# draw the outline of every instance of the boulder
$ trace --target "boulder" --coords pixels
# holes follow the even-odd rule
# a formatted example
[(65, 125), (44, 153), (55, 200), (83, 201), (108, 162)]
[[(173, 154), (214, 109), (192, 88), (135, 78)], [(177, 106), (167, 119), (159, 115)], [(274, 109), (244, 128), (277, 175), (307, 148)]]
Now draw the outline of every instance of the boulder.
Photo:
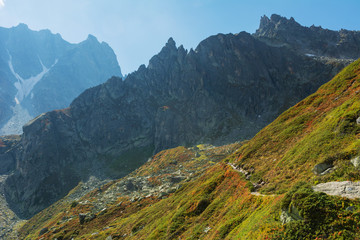
[(300, 215), (298, 210), (293, 206), (291, 206), (291, 211), (285, 210), (283, 210), (281, 211), (280, 220), (283, 224), (288, 223), (292, 221), (300, 220), (304, 220), (303, 219)]
[(87, 214), (81, 213), (79, 215), (79, 223), (81, 224), (85, 224), (83, 223), (89, 222), (96, 218), (96, 215), (95, 214), (85, 213)]
[(360, 182), (342, 181), (344, 182), (329, 182), (318, 184), (314, 186), (313, 187), (314, 191), (326, 193), (326, 194), (344, 197), (352, 199), (356, 198), (360, 198)]
[(327, 170), (331, 169), (332, 167), (333, 169), (333, 165), (329, 163), (321, 163), (316, 165), (315, 165), (312, 171), (316, 174), (318, 175), (322, 175), (328, 172)]
[(353, 164), (355, 168), (358, 168), (360, 165), (360, 157), (358, 156), (350, 160), (352, 164)]
[(41, 230), (39, 234), (39, 236), (41, 236), (46, 233), (48, 232), (48, 228), (45, 228), (41, 229)]

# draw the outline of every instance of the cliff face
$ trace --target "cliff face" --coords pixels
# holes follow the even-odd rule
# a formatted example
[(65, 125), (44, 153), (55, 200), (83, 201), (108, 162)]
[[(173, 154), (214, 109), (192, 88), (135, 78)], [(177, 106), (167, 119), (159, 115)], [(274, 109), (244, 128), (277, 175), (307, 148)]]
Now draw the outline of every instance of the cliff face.
[[(322, 84), (331, 79), (348, 62), (335, 59), (331, 60), (308, 56), (287, 44), (279, 45), (271, 44), (259, 37), (242, 32), (235, 35), (218, 34), (202, 41), (196, 49), (188, 52), (181, 46), (177, 48), (173, 39), (170, 39), (162, 50), (150, 60), (148, 67), (142, 66), (124, 80), (114, 77), (99, 86), (87, 90), (73, 101), (69, 109), (46, 113), (24, 126), (24, 133), (17, 145), (5, 153), (16, 162), (15, 172), (7, 179), (5, 188), (7, 199), (15, 211), (22, 216), (29, 217), (63, 196), (81, 180), (86, 180), (91, 174), (102, 178), (123, 176), (143, 163), (154, 152), (180, 145), (189, 145), (199, 143), (223, 144), (252, 137), (263, 127), (274, 119), (283, 111), (314, 91)], [(307, 39), (309, 43), (314, 39), (310, 35)]]
[(283, 113), (248, 141), (219, 147), (202, 144), (190, 148), (179, 147), (159, 152), (137, 170), (123, 178), (109, 183), (74, 201), (72, 195), (84, 188), (78, 187), (60, 201), (36, 215), (19, 229), (20, 239), (32, 239), (40, 236), (45, 239), (61, 238), (102, 239), (212, 239), (357, 239), (360, 234), (360, 203), (359, 199), (360, 161), (360, 59), (344, 69), (331, 80), (320, 87), (317, 91)]

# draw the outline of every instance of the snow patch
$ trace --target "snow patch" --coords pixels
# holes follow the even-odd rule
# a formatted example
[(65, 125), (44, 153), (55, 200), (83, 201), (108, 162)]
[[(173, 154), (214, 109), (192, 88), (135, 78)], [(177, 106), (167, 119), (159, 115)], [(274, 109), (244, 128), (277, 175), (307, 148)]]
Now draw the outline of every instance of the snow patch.
[(54, 64), (49, 68), (48, 68), (44, 65), (43, 64), (40, 58), (39, 59), (40, 63), (42, 66), (42, 71), (38, 74), (27, 79), (23, 79), (20, 75), (15, 72), (13, 66), (12, 61), (12, 57), (9, 53), (10, 58), (8, 62), (9, 67), (13, 75), (16, 77), (17, 81), (14, 85), (18, 91), (15, 98), (17, 99), (17, 104), (21, 102), (22, 102), (23, 99), (29, 95), (34, 87), (44, 76), (53, 66), (57, 64), (58, 60), (59, 59), (56, 59)]
[(307, 55), (305, 56), (312, 57), (316, 57), (316, 55), (308, 53), (304, 55)]

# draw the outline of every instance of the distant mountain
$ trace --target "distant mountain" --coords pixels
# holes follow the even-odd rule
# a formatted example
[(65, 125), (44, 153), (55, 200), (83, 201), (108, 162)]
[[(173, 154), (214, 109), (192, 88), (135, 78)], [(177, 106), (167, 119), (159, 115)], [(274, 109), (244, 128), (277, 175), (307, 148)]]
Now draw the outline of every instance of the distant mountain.
[[(143, 65), (124, 80), (115, 76), (103, 84), (85, 91), (71, 103), (70, 108), (46, 113), (41, 115), (24, 126), (24, 133), (18, 143), (3, 154), (9, 166), (16, 166), (11, 176), (7, 178), (5, 186), (6, 197), (11, 206), (20, 216), (29, 217), (63, 196), (81, 180), (86, 181), (91, 175), (99, 178), (122, 177), (145, 162), (152, 154), (164, 149), (181, 145), (187, 146), (199, 143), (223, 144), (250, 138), (284, 111), (315, 91), (319, 86), (328, 81), (353, 59), (346, 50), (342, 55), (348, 58), (338, 58), (338, 55), (311, 55), (284, 40), (275, 39), (276, 44), (269, 40), (272, 36), (264, 37), (243, 32), (237, 34), (219, 34), (208, 38), (201, 42), (195, 50), (186, 51), (182, 46), (178, 48), (171, 37), (161, 51), (150, 60), (147, 67)], [(290, 26), (289, 32), (293, 31), (289, 19), (281, 18), (277, 26), (280, 29)], [(303, 38), (303, 44), (309, 44), (314, 41), (314, 34)], [(318, 39), (328, 36), (316, 35)]]
[(269, 19), (266, 15), (261, 18), (260, 25), (254, 36), (266, 42), (271, 45), (278, 46), (287, 46), (306, 55), (314, 57), (327, 57), (341, 59), (357, 59), (360, 55), (360, 31), (351, 31), (342, 29), (339, 31), (334, 31), (317, 26), (306, 27), (302, 26), (294, 20), (294, 18), (287, 19), (278, 15), (274, 14)]
[(52, 34), (49, 30), (35, 31), (30, 30), (25, 24), (21, 24), (16, 27), (10, 28), (0, 28), (0, 117), (0, 135), (22, 133), (22, 125), (39, 114), (52, 110), (68, 107), (72, 100), (87, 88), (95, 86), (103, 82), (111, 76), (121, 76), (121, 72), (113, 50), (105, 43), (99, 43), (94, 36), (89, 35), (88, 39), (78, 44), (71, 44), (62, 39), (59, 34)]

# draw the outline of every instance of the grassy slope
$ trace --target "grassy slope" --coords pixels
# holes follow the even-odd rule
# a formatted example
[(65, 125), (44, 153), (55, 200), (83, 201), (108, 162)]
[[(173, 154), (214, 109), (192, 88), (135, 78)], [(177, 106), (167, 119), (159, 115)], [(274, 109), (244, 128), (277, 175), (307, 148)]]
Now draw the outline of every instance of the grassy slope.
[[(176, 192), (165, 199), (145, 199), (139, 202), (125, 204), (125, 208), (121, 209), (114, 207), (104, 218), (100, 217), (86, 225), (72, 224), (72, 231), (76, 229), (78, 239), (103, 239), (110, 236), (114, 239), (260, 239), (356, 239), (360, 232), (360, 204), (358, 200), (350, 200), (338, 197), (331, 197), (321, 193), (314, 193), (310, 186), (319, 182), (338, 180), (360, 180), (360, 173), (349, 163), (351, 158), (359, 155), (360, 138), (360, 127), (355, 123), (360, 114), (360, 61), (356, 61), (329, 82), (321, 87), (318, 91), (284, 113), (233, 154), (224, 158), (223, 162), (212, 167), (199, 177), (185, 184)], [(240, 173), (224, 163), (232, 162), (252, 173), (250, 180), (255, 181), (262, 180), (266, 183), (259, 191), (275, 195), (263, 196), (252, 195), (249, 190), (249, 181)], [(323, 162), (332, 163), (336, 168), (332, 173), (322, 176), (315, 175), (312, 170), (315, 165)], [(293, 221), (283, 225), (279, 220), (281, 211), (298, 212), (303, 220)], [(169, 157), (155, 159), (154, 163), (160, 163), (153, 170), (168, 166)], [(142, 168), (138, 173), (151, 170)], [(300, 184), (302, 180), (311, 184)], [(39, 227), (33, 234), (39, 233)], [(49, 233), (48, 238), (53, 237)]]
[[(360, 59), (340, 73), (331, 81), (324, 85), (315, 93), (280, 115), (276, 120), (261, 131), (250, 141), (239, 149), (232, 161), (246, 169), (255, 169), (254, 177), (263, 179), (267, 183), (262, 192), (285, 192), (298, 181), (310, 181), (314, 182), (334, 180), (359, 180), (360, 174), (348, 164), (350, 158), (359, 155), (360, 137), (360, 126), (356, 124), (356, 120), (360, 115)], [(312, 172), (313, 166), (323, 162), (332, 163), (339, 168), (331, 174), (321, 177), (315, 176)]]
[[(195, 179), (205, 171), (209, 167), (213, 166), (217, 163), (240, 147), (242, 143), (236, 143), (217, 148), (206, 145), (199, 145), (194, 148), (189, 148), (179, 147), (163, 151), (155, 155), (152, 159), (130, 175), (123, 179), (109, 183), (101, 188), (101, 192), (97, 189), (81, 198), (76, 201), (77, 205), (72, 207), (73, 199), (67, 197), (57, 202), (48, 208), (36, 215), (20, 228), (20, 238), (36, 239), (41, 229), (48, 228), (49, 232), (41, 236), (46, 239), (50, 239), (54, 237), (60, 238), (70, 239), (75, 236), (87, 234), (110, 224), (117, 218), (128, 216), (147, 206), (161, 200), (155, 195), (148, 197), (135, 197), (142, 200), (131, 201), (134, 195), (132, 191), (123, 193), (117, 190), (120, 187), (116, 184), (123, 180), (128, 181), (135, 178), (145, 178), (155, 188), (164, 184), (169, 183), (169, 179), (178, 178), (180, 171), (185, 178), (179, 184), (187, 182), (189, 178)], [(98, 215), (96, 219), (84, 225), (79, 225), (78, 213), (94, 212), (94, 205), (98, 205), (101, 201), (101, 208), (106, 207), (108, 211), (104, 214)], [(105, 204), (106, 193), (110, 191), (119, 196), (115, 202), (111, 201)]]
[(126, 236), (130, 239), (176, 239), (179, 237), (182, 239), (217, 239), (226, 237), (231, 240), (235, 236), (243, 237), (245, 239), (251, 239), (254, 232), (259, 231), (260, 223), (273, 220), (264, 218), (265, 215), (270, 216), (273, 206), (279, 203), (280, 196), (259, 197), (252, 195), (246, 186), (247, 182), (243, 180), (239, 173), (234, 171), (224, 163), (212, 168), (198, 180), (187, 184), (172, 196), (143, 209), (125, 218), (120, 218), (113, 222), (116, 227), (102, 232), (98, 235), (94, 236), (88, 235), (82, 237), (85, 239), (101, 239), (106, 236), (113, 235)]

